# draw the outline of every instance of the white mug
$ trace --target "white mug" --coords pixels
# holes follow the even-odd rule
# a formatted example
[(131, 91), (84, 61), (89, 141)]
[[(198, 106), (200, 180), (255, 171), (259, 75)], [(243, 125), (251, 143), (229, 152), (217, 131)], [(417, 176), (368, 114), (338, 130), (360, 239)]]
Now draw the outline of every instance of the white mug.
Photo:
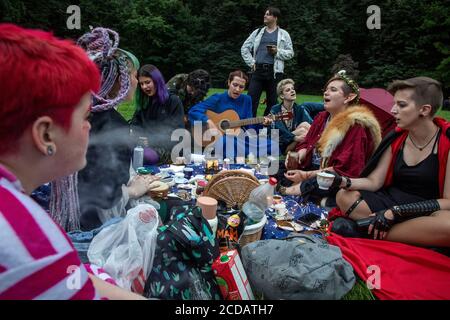
[(320, 189), (324, 190), (328, 190), (332, 184), (334, 180), (335, 176), (332, 174), (324, 172), (321, 172), (317, 174), (317, 182), (318, 184)]

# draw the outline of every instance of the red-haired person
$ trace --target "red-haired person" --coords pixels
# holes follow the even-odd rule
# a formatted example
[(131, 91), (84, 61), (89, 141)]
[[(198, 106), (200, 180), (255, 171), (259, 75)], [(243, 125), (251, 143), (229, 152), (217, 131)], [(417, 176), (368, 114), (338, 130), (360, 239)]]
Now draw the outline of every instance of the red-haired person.
[(93, 299), (102, 297), (113, 298), (140, 298), (138, 296), (111, 285), (87, 273), (71, 243), (60, 228), (39, 205), (30, 198), (29, 194), (40, 185), (75, 172), (85, 166), (90, 126), (88, 120), (91, 104), (91, 91), (97, 91), (100, 83), (100, 76), (97, 68), (83, 50), (69, 41), (57, 39), (47, 32), (26, 29), (10, 24), (0, 24), (0, 82), (3, 86), (0, 101), (0, 288), (0, 299)]

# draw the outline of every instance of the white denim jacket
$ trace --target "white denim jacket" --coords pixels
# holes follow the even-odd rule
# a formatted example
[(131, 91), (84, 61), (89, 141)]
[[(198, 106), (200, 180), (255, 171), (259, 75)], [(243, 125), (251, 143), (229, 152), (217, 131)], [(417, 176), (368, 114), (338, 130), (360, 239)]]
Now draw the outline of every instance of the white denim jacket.
[[(291, 59), (294, 55), (293, 47), (291, 39), (289, 33), (283, 29), (278, 26), (277, 53), (274, 58), (274, 78), (276, 73), (284, 73), (284, 61)], [(241, 48), (241, 54), (244, 61), (250, 68), (255, 64), (255, 59), (256, 53), (260, 43), (266, 27), (264, 27), (253, 31), (243, 44)], [(253, 47), (253, 53), (250, 51)]]

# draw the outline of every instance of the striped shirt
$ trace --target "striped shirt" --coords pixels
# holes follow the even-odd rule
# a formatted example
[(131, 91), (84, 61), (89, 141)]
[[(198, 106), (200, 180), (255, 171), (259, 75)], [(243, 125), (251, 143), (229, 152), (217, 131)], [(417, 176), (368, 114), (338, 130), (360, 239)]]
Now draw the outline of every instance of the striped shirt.
[(24, 193), (20, 181), (0, 164), (0, 299), (13, 299), (28, 300), (32, 299), (51, 300), (56, 299), (85, 300), (98, 299), (92, 281), (88, 278), (88, 274), (71, 243), (63, 231), (48, 215), (40, 206)]

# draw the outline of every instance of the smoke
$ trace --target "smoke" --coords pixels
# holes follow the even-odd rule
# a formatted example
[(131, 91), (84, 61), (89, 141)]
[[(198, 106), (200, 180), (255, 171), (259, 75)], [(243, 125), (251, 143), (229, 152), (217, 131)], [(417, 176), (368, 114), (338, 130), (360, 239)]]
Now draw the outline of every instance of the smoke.
[(85, 168), (78, 173), (78, 192), (82, 212), (92, 207), (106, 209), (112, 208), (119, 201), (122, 196), (122, 192), (121, 188), (122, 184), (127, 184), (130, 177), (130, 167), (132, 151), (135, 144), (135, 138), (130, 136), (128, 126), (114, 129), (101, 128), (101, 131), (95, 130), (91, 132), (87, 155), (87, 164)]

